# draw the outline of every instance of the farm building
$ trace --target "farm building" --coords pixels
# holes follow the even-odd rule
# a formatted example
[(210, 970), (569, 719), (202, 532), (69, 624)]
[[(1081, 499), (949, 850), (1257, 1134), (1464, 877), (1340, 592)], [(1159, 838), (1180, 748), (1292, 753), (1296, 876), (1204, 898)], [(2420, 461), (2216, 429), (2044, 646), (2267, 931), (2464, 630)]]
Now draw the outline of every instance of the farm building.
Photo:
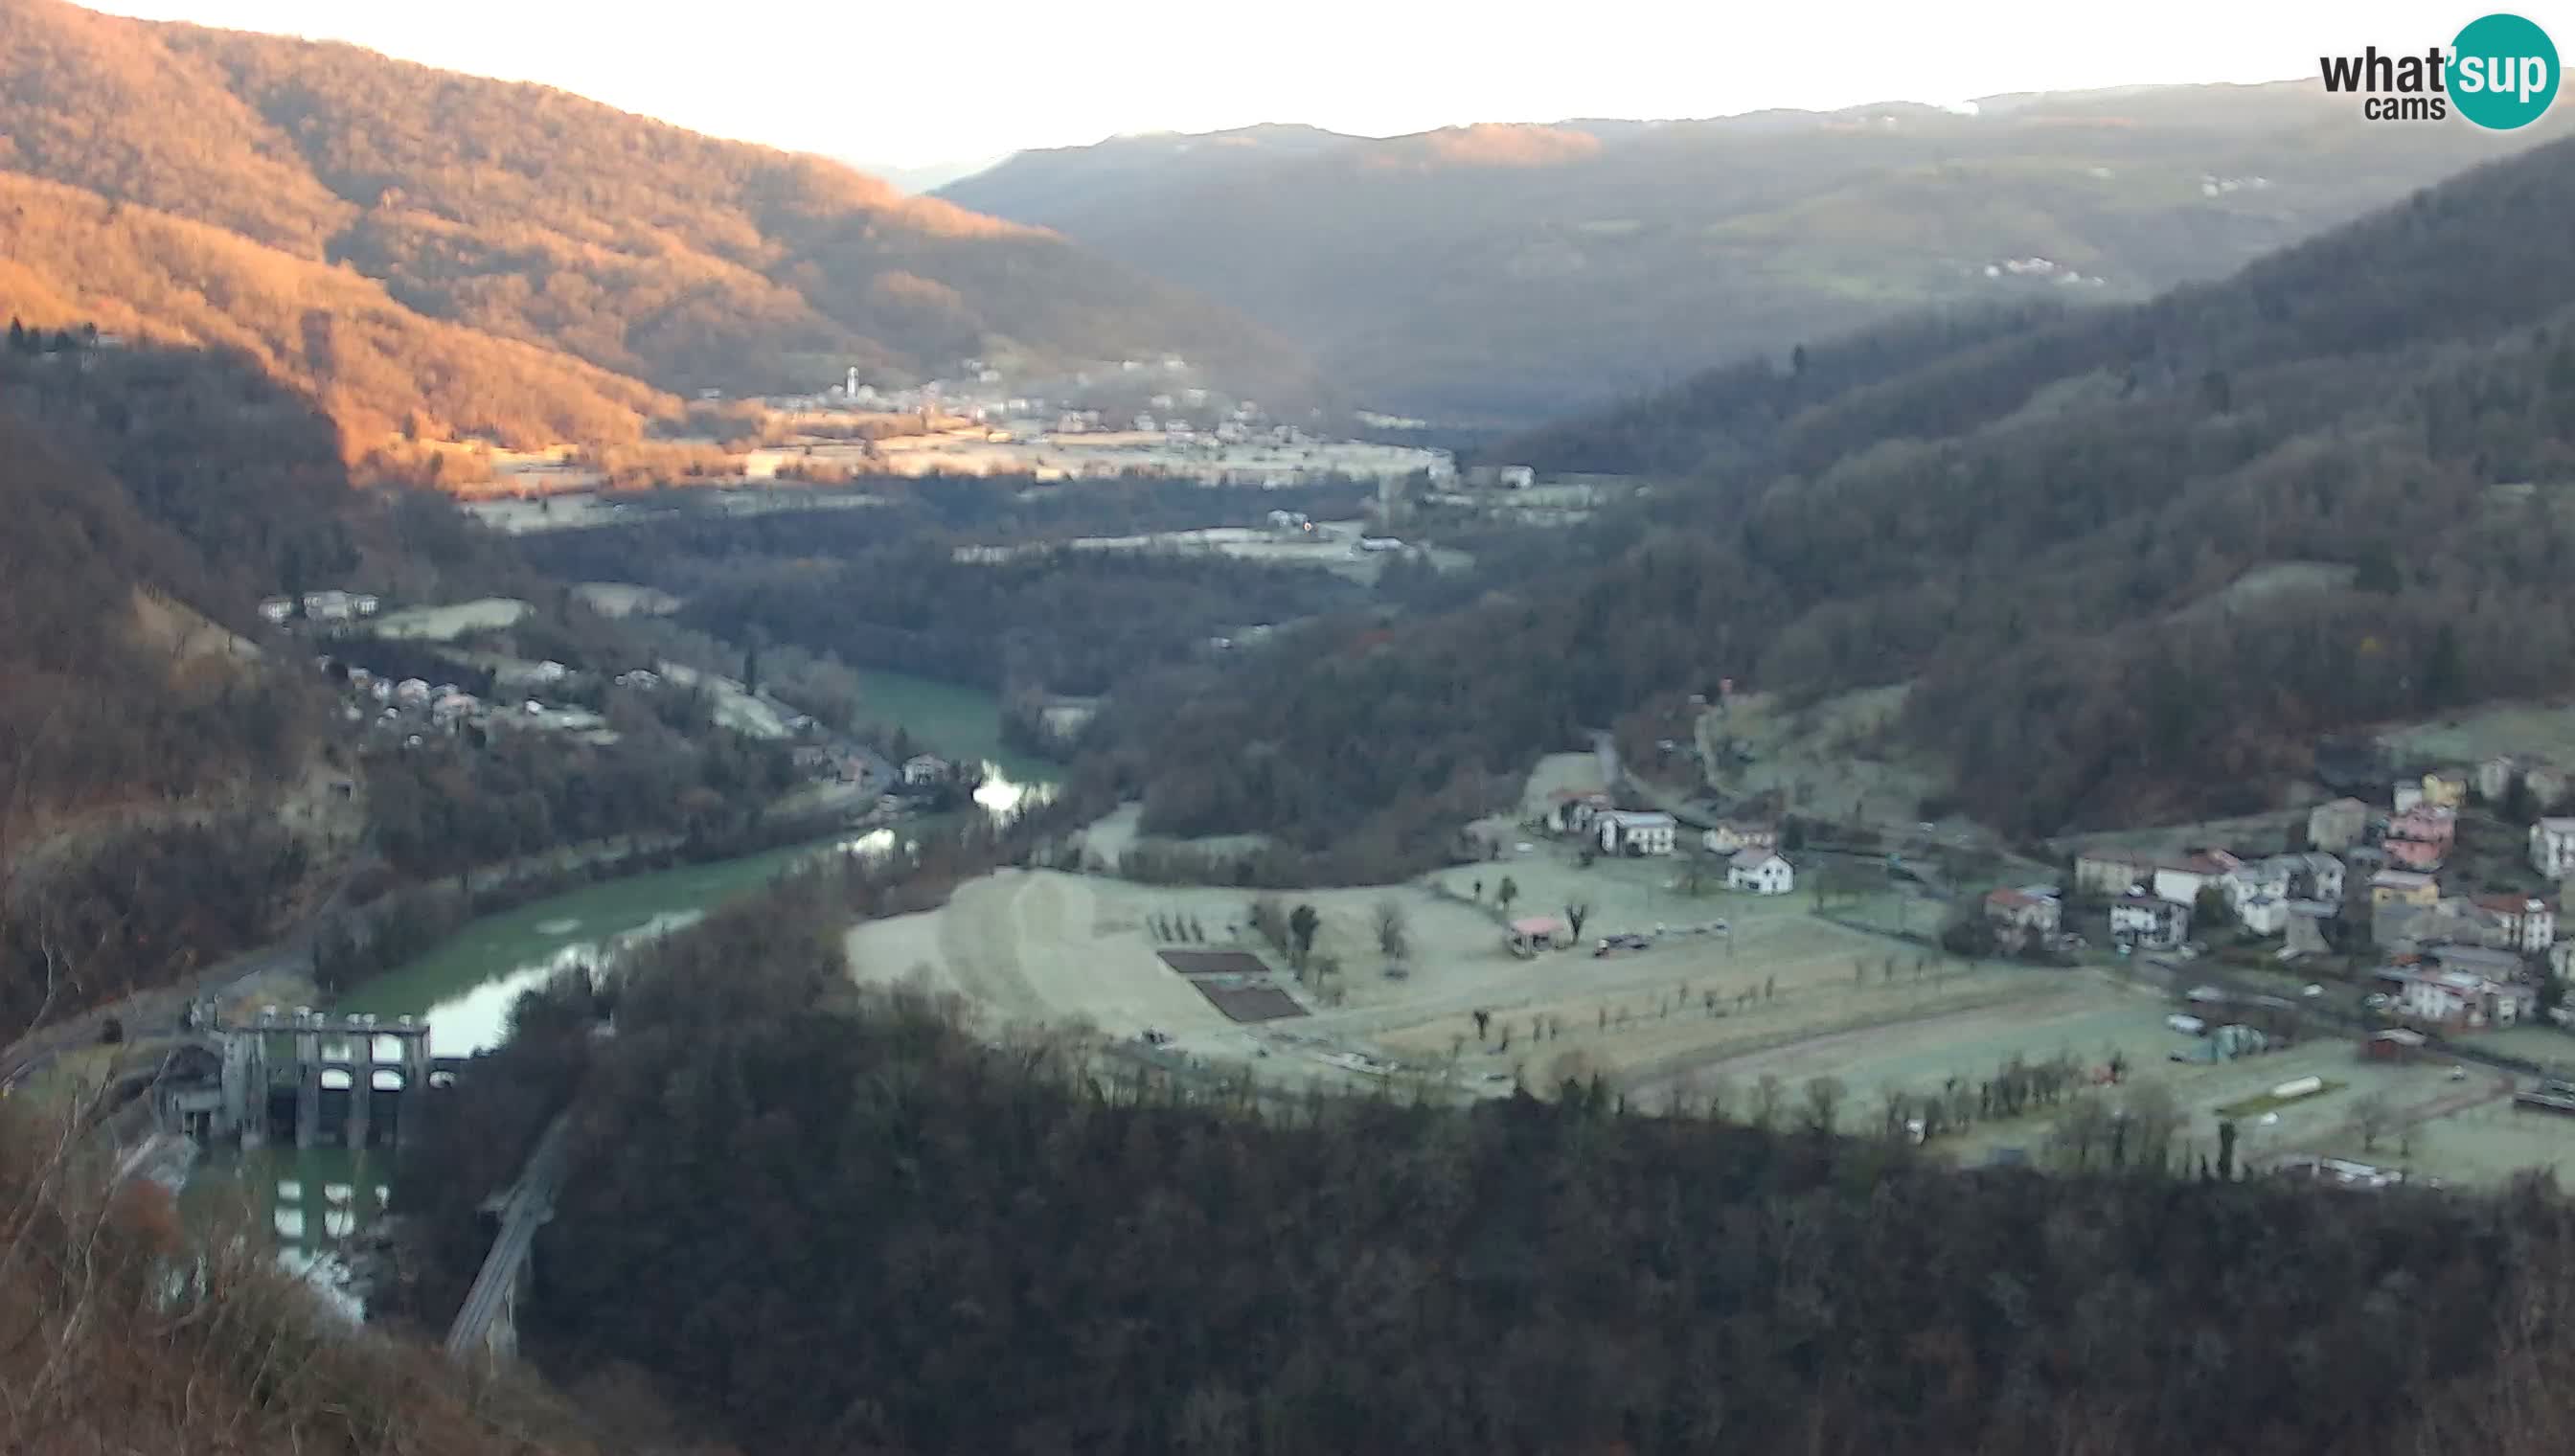
[(1794, 871), (1789, 861), (1774, 851), (1766, 848), (1748, 848), (1735, 854), (1729, 862), (1727, 877), (1729, 887), (1764, 895), (1789, 893), (1794, 887)]
[(1667, 855), (1673, 852), (1676, 822), (1671, 814), (1655, 811), (1609, 810), (1595, 815), (1598, 841), (1603, 851), (1631, 855)]
[(1525, 957), (1547, 949), (1558, 949), (1570, 943), (1570, 931), (1564, 921), (1552, 916), (1527, 916), (1510, 921), (1506, 933), (1506, 946), (1515, 954)]

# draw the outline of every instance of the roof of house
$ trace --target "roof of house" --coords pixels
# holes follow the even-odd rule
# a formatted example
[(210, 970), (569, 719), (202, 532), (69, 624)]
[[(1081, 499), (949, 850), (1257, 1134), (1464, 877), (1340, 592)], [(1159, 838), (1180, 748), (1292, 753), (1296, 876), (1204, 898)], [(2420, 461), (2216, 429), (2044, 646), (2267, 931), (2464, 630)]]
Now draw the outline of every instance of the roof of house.
[(1554, 935), (1562, 926), (1562, 922), (1552, 916), (1526, 916), (1509, 921), (1511, 930), (1522, 935), (1533, 937)]
[(2575, 834), (2575, 817), (2543, 817), (2537, 821), (2535, 826), (2546, 832), (2562, 834)]
[(2417, 889), (2437, 883), (2433, 877), (2427, 874), (2404, 870), (2386, 869), (2373, 873), (2372, 886), (2405, 889)]
[(1603, 816), (1622, 828), (1647, 828), (1672, 826), (1676, 820), (1669, 813), (1658, 811), (1611, 810)]
[(2493, 973), (2487, 978), (2504, 978), (2521, 969), (2521, 959), (2515, 952), (2482, 946), (2444, 944), (2430, 947), (2429, 953), (2447, 969), (2476, 969)]
[(1989, 906), (2018, 909), (2054, 903), (2053, 897), (2018, 888), (2004, 887), (1990, 891), (1985, 897), (1985, 903)]
[(1737, 870), (1753, 870), (1772, 860), (1778, 860), (1785, 864), (1784, 858), (1775, 851), (1767, 848), (1747, 848), (1732, 855), (1728, 861), (1730, 868)]
[(2317, 807), (2321, 809), (2341, 810), (2346, 811), (2355, 809), (2366, 812), (2370, 806), (2364, 801), (2353, 796), (2344, 796), (2329, 801)]
[(2496, 893), (2474, 897), (2472, 902), (2479, 907), (2506, 915), (2520, 915), (2536, 909), (2554, 912), (2554, 905), (2539, 897), (2510, 893)]

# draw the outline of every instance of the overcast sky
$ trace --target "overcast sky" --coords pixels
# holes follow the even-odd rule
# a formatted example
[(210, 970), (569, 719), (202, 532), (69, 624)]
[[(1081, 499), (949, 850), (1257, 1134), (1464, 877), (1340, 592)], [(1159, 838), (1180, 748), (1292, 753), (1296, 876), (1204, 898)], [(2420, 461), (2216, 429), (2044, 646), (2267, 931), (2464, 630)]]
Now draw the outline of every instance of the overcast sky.
[[(1303, 0), (1294, 4), (1153, 0), (983, 0), (967, 5), (701, 3), (583, 0), (100, 0), (116, 13), (345, 40), (439, 67), (550, 84), (701, 131), (904, 168), (1152, 130), (1199, 131), (1281, 120), (1383, 136), (1469, 121), (1704, 117), (1779, 106), (1824, 109), (1890, 99), (1942, 102), (1998, 92), (2155, 82), (2252, 81), (2315, 76), (2318, 55), (2364, 47), (2411, 51), (2446, 41), (2486, 7), (2384, 0), (1964, 0), (1868, 4), (1663, 0), (1649, 4), (1508, 0)], [(2520, 5), (2575, 55), (2575, 0)]]

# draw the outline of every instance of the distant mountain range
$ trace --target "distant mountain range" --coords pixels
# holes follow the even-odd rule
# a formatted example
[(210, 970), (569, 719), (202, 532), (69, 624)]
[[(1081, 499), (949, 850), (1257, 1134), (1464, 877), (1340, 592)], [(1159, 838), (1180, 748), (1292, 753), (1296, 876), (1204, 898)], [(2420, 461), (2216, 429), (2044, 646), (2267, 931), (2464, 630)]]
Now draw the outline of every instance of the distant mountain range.
[(912, 166), (896, 166), (871, 163), (863, 158), (844, 158), (855, 170), (882, 180), (907, 195), (927, 194), (980, 174), (1008, 160), (1009, 154)]
[(820, 385), (850, 366), (893, 376), (942, 371), (969, 357), (1050, 365), (1175, 353), (1274, 394), (1306, 378), (1293, 350), (1236, 314), (1039, 231), (914, 197), (826, 160), (711, 139), (548, 89), (431, 70), (342, 45), (109, 18), (49, 0), (0, 0), (0, 309), (47, 326), (86, 322), (181, 343), (234, 345), (318, 396), (359, 436), (411, 419), (520, 441), (628, 437), (687, 390), (768, 391)]
[(1522, 421), (1654, 387), (1744, 352), (1777, 351), (1928, 306), (2052, 297), (2133, 301), (2180, 282), (2221, 276), (2255, 258), (2525, 142), (2464, 127), (2373, 127), (2305, 83), (1998, 95), (1958, 109), (1898, 103), (1830, 113), (1774, 111), (1708, 121), (1479, 125), (1375, 141), (1299, 127), (1113, 139), (1096, 146), (1025, 153), (940, 191), (957, 204), (1055, 231), (1143, 271), (1237, 307), (1310, 351), (1355, 404), (1466, 423)]

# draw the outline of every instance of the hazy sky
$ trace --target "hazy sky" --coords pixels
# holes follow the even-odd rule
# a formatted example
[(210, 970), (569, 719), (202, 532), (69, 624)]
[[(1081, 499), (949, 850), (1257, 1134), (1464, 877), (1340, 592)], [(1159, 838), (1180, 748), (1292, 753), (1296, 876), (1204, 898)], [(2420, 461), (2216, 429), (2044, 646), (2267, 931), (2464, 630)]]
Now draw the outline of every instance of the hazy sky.
[[(702, 131), (891, 166), (914, 166), (1151, 130), (1209, 130), (1271, 120), (1385, 136), (1473, 120), (1710, 116), (1785, 105), (1821, 109), (1888, 99), (1943, 101), (2013, 90), (2313, 77), (2320, 53), (2443, 43), (2488, 6), (2375, 0), (1963, 0), (1870, 4), (1664, 0), (1652, 4), (1431, 0), (980, 0), (966, 4), (603, 3), (599, 0), (98, 0), (117, 13), (353, 41), (409, 60), (511, 79), (540, 81)], [(2575, 0), (2518, 5), (2575, 56)]]

